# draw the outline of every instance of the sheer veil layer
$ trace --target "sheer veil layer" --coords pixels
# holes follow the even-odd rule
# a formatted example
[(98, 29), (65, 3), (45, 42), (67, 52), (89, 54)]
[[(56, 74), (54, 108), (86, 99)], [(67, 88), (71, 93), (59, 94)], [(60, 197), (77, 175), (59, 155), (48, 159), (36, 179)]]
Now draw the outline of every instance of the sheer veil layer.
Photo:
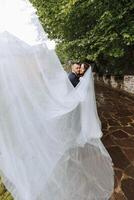
[(113, 163), (110, 156), (100, 140), (102, 136), (101, 123), (97, 111), (94, 90), (94, 80), (91, 68), (89, 68), (81, 82), (74, 89), (71, 84), (54, 50), (50, 50), (47, 46), (47, 37), (35, 13), (35, 10), (27, 0), (0, 0), (0, 174), (5, 185), (12, 194), (15, 200), (108, 200), (113, 191), (114, 181)]

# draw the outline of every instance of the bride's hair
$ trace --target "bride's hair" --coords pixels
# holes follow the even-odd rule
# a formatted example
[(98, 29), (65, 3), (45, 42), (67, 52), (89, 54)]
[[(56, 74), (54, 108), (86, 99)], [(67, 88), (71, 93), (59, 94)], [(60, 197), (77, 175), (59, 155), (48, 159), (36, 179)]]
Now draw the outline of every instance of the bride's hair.
[(83, 65), (85, 70), (86, 72), (90, 66), (91, 67), (92, 66), (88, 63), (85, 62), (80, 64)]

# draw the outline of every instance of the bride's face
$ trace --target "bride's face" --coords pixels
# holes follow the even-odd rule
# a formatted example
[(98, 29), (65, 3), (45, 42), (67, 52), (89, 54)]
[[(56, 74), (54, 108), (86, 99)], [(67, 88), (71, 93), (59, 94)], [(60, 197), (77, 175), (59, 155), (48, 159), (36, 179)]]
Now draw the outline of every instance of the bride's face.
[(80, 75), (83, 76), (85, 72), (85, 68), (83, 63), (80, 68)]

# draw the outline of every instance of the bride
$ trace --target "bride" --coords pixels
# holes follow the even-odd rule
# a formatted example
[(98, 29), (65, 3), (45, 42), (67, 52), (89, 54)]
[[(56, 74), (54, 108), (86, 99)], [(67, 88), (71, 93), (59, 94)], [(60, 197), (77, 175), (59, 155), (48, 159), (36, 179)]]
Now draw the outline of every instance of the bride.
[(113, 164), (110, 156), (100, 140), (102, 136), (101, 123), (97, 113), (93, 77), (91, 68), (88, 69), (79, 84), (74, 88), (68, 79), (67, 75), (54, 51), (48, 49), (47, 45), (48, 39), (35, 13), (35, 10), (27, 0), (0, 0), (0, 175), (4, 184), (11, 193), (15, 200), (108, 200), (113, 192), (114, 180)]

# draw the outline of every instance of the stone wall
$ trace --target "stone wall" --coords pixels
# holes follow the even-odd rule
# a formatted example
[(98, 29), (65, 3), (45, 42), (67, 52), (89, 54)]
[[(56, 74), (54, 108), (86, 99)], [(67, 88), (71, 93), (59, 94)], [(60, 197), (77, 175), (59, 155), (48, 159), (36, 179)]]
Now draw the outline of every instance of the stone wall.
[(113, 88), (114, 88), (124, 91), (128, 92), (130, 94), (134, 95), (134, 75), (130, 75), (118, 76), (106, 75), (100, 76), (97, 74), (95, 74), (94, 77), (95, 77), (95, 81), (100, 83), (105, 84)]
[(124, 85), (123, 89), (133, 94), (134, 94), (134, 76), (133, 75), (127, 76), (128, 75), (124, 76)]

